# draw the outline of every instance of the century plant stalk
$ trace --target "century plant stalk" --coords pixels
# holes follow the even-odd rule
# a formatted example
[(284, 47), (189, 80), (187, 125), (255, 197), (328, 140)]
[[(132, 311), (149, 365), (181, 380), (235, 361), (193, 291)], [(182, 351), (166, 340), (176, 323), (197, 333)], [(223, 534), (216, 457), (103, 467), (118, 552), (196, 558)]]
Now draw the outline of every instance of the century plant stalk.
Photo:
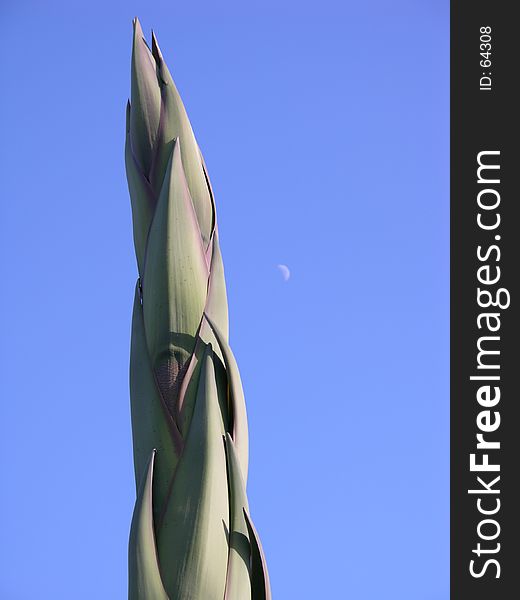
[(139, 21), (135, 18), (131, 70), (131, 99), (127, 107), (125, 161), (132, 208), (134, 242), (139, 274), (134, 297), (130, 367), (130, 388), (134, 459), (137, 496), (129, 539), (129, 599), (134, 600), (270, 600), (269, 577), (261, 545), (250, 516), (246, 492), (248, 468), (248, 430), (245, 403), (239, 371), (228, 341), (228, 306), (213, 194), (207, 171), (184, 107), (153, 33), (151, 51), (145, 42)]

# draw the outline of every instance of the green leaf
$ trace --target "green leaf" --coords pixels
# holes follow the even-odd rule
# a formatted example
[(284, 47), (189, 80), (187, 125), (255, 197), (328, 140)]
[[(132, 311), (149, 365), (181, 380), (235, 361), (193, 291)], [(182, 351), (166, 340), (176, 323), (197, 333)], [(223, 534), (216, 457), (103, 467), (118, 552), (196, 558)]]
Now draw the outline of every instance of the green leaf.
[(228, 310), (227, 296), (223, 263), (219, 244), (217, 228), (215, 229), (212, 241), (212, 248), (210, 268), (210, 276), (208, 288), (208, 295), (205, 310), (205, 312), (209, 317), (218, 327), (225, 341), (228, 342), (229, 333)]
[(129, 124), (131, 111), (130, 102), (127, 105), (127, 132), (125, 144), (125, 162), (129, 193), (131, 199), (134, 243), (139, 272), (143, 277), (144, 269), (144, 260), (146, 244), (149, 229), (152, 221), (155, 208), (155, 201), (151, 187), (149, 183), (146, 179), (136, 161), (131, 148)]
[(152, 161), (152, 152), (158, 132), (161, 108), (161, 94), (156, 72), (155, 60), (145, 42), (142, 30), (137, 17), (134, 21), (134, 32), (132, 52), (131, 81), (131, 99), (132, 111), (130, 117), (130, 126), (132, 150), (144, 175), (148, 175)]
[(172, 599), (222, 600), (224, 595), (228, 548), (226, 533), (229, 528), (229, 509), (226, 470), (226, 457), (221, 432), (221, 419), (214, 374), (212, 346), (207, 346), (201, 362), (201, 375), (195, 407), (185, 447), (177, 468), (165, 514), (157, 529), (158, 547), (161, 564), (166, 566), (162, 571), (165, 587)]
[(129, 600), (169, 600), (168, 596), (164, 589), (160, 573), (158, 562), (155, 539), (152, 506), (153, 502), (152, 489), (155, 451), (150, 456), (146, 473), (142, 479), (133, 515), (130, 534), (129, 549)]
[(152, 40), (152, 51), (156, 62), (160, 86), (163, 112), (156, 150), (156, 154), (150, 178), (153, 187), (156, 191), (161, 185), (170, 154), (172, 141), (176, 138), (180, 138), (182, 158), (187, 182), (197, 217), (205, 250), (208, 246), (214, 223), (213, 205), (211, 199), (210, 193), (203, 169), (198, 146), (184, 106), (159, 48), (154, 34)]
[(271, 600), (271, 595), (270, 584), (266, 561), (259, 537), (247, 511), (244, 510), (245, 517), (251, 544), (251, 576), (252, 600)]
[(139, 485), (146, 473), (151, 452), (155, 449), (157, 453), (155, 464), (156, 476), (154, 480), (154, 516), (161, 514), (168, 494), (170, 482), (177, 463), (177, 455), (181, 452), (182, 441), (171, 416), (167, 410), (156, 383), (149, 357), (146, 343), (142, 309), (139, 296), (139, 289), (137, 283), (134, 298), (130, 362), (130, 389), (135, 475), (137, 485)]
[(227, 433), (225, 438), (230, 496), (230, 515), (229, 552), (225, 600), (251, 600), (251, 587), (249, 569), (251, 551), (249, 539), (249, 533), (244, 514), (244, 510), (249, 510), (244, 481), (241, 473), (241, 469), (231, 436)]
[(206, 320), (213, 331), (223, 355), (228, 382), (228, 388), (232, 437), (235, 445), (241, 466), (244, 481), (247, 481), (248, 471), (248, 429), (246, 407), (241, 379), (237, 364), (233, 354), (223, 334), (206, 313)]
[(208, 272), (198, 225), (184, 175), (179, 139), (174, 146), (148, 238), (143, 285), (143, 306), (146, 335), (150, 357), (163, 395), (172, 414), (179, 385), (194, 347), (206, 300)]

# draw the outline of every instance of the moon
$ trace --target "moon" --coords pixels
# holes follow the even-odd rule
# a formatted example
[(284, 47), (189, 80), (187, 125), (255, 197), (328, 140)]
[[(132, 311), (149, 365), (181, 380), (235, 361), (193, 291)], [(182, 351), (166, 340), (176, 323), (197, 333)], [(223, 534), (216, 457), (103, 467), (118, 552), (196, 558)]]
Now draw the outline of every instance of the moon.
[(284, 280), (286, 283), (290, 278), (291, 274), (289, 269), (286, 265), (282, 264), (278, 264), (277, 267), (280, 272), (281, 273)]

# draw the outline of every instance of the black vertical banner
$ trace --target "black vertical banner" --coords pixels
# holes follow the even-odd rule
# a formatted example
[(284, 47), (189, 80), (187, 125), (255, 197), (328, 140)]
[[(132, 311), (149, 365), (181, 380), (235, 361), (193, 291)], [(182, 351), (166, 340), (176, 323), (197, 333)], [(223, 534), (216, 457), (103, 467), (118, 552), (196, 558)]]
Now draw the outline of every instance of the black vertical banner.
[(520, 32), (518, 22), (514, 17), (515, 3), (502, 1), (454, 0), (451, 7), (451, 600), (505, 600), (520, 596), (520, 298), (518, 282), (520, 278), (520, 162), (519, 142), (520, 102)]

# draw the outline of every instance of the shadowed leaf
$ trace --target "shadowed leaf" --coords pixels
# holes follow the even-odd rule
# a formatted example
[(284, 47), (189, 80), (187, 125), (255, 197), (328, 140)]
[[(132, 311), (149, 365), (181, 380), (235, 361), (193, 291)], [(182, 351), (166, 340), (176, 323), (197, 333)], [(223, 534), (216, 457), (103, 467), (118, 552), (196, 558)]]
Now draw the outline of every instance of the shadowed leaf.
[(162, 583), (158, 562), (155, 540), (152, 506), (152, 488), (155, 452), (151, 452), (147, 469), (140, 486), (132, 520), (129, 545), (129, 600), (169, 600)]
[(271, 600), (271, 596), (270, 583), (264, 553), (256, 530), (246, 510), (243, 511), (248, 529), (249, 537), (251, 544), (251, 578), (252, 600)]
[(249, 453), (248, 442), (248, 430), (245, 400), (240, 375), (236, 361), (232, 352), (222, 333), (206, 314), (206, 319), (214, 333), (223, 355), (228, 381), (228, 389), (232, 428), (232, 436), (240, 462), (243, 476), (245, 481), (247, 481), (248, 469), (248, 457)]

